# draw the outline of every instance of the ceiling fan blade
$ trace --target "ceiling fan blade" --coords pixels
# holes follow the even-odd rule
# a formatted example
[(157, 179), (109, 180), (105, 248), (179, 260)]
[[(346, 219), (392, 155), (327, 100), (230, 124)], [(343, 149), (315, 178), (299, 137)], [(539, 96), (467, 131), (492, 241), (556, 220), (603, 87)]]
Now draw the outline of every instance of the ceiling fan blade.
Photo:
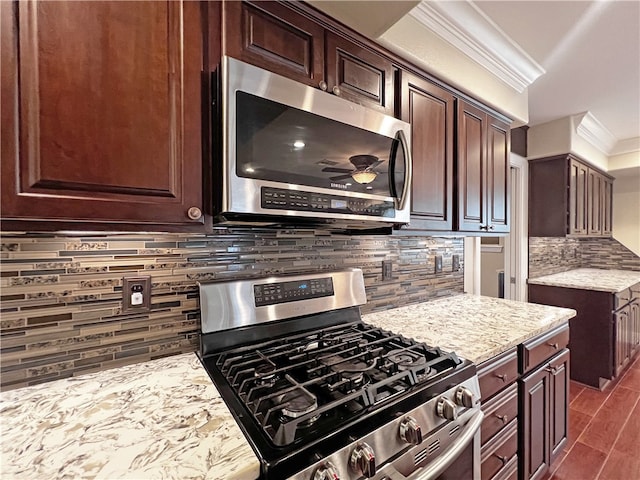
[(369, 166), (369, 169), (372, 169), (378, 165), (382, 163), (383, 163), (384, 160), (378, 160), (376, 161)]
[(349, 178), (351, 178), (351, 175), (349, 174), (345, 175), (343, 175), (332, 177), (330, 177), (330, 180), (335, 181), (340, 181)]
[(346, 173), (350, 174), (352, 171), (352, 169), (339, 168), (335, 167), (326, 167), (322, 169), (322, 172), (341, 173)]

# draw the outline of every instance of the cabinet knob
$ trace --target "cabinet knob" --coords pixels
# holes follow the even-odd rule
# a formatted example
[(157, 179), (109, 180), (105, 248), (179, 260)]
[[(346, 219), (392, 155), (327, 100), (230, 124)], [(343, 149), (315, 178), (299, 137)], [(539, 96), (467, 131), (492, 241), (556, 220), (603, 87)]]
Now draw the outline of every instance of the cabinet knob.
[(496, 227), (492, 224), (490, 225), (488, 225), (488, 230), (489, 230), (493, 231), (495, 228)]
[(338, 86), (334, 86), (332, 90), (333, 94), (337, 96), (340, 96), (341, 92), (341, 90)]
[(496, 456), (501, 462), (503, 466), (507, 463), (509, 459), (505, 456), (499, 455), (496, 454)]
[(557, 350), (559, 345), (556, 343), (549, 343), (551, 342), (548, 343), (546, 344), (554, 349)]
[(508, 422), (508, 417), (507, 415), (503, 415), (495, 414), (495, 416), (505, 424)]
[(319, 87), (322, 91), (326, 91), (328, 87), (327, 83), (324, 81), (320, 81), (319, 83)]
[(187, 216), (191, 219), (193, 220), (197, 220), (201, 218), (202, 216), (202, 212), (200, 208), (193, 206), (195, 207), (190, 207), (187, 212)]
[(503, 381), (503, 383), (506, 383), (508, 375), (506, 374), (495, 374), (495, 376)]

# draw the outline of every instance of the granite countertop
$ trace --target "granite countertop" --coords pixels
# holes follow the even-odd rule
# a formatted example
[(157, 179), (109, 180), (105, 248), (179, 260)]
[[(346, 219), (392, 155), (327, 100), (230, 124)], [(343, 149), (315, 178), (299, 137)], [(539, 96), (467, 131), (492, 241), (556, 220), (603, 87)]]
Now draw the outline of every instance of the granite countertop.
[(618, 270), (583, 268), (563, 272), (531, 279), (527, 280), (529, 284), (543, 285), (590, 290), (618, 293), (640, 282), (640, 271)]
[[(24, 479), (194, 479), (254, 480), (259, 476), (259, 461), (195, 354), (190, 353), (0, 393), (0, 418), (2, 431), (0, 460), (2, 478)], [(576, 314), (574, 310), (468, 295), (461, 295), (362, 316), (365, 322), (450, 350), (474, 362), (479, 363), (563, 322)]]
[(189, 353), (0, 393), (1, 446), (0, 465), (2, 478), (21, 479), (169, 479), (213, 479), (254, 480), (260, 475), (258, 460), (195, 354)]
[(576, 315), (576, 310), (488, 297), (464, 294), (440, 299), (424, 303), (363, 315), (363, 321), (383, 329), (390, 330), (443, 349), (451, 351), (478, 364), (552, 328), (560, 325)]

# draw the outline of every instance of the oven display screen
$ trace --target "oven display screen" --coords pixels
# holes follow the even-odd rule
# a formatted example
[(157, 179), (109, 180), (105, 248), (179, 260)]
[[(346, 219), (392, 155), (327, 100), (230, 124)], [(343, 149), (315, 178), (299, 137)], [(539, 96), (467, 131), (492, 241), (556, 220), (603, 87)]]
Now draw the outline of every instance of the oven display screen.
[(255, 306), (257, 307), (321, 297), (332, 296), (334, 292), (332, 278), (327, 276), (326, 278), (303, 280), (254, 285), (254, 290)]

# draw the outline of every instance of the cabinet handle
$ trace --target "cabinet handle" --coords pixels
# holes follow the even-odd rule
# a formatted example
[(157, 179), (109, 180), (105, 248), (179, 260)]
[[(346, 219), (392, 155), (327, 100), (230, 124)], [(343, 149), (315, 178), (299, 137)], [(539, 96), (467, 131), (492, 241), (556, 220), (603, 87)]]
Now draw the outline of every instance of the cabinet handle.
[(488, 225), (481, 225), (480, 224), (479, 229), (482, 230), (488, 231), (489, 228)]
[(495, 376), (503, 381), (503, 383), (506, 383), (508, 375), (506, 374), (495, 374)]
[(549, 342), (546, 344), (556, 350), (558, 349), (558, 343), (551, 343)]
[(495, 226), (492, 224), (488, 226), (488, 230), (492, 230), (491, 231), (495, 229)]
[(320, 81), (319, 83), (319, 87), (322, 91), (326, 91), (328, 87), (327, 83), (324, 81)]
[(332, 90), (333, 94), (337, 96), (340, 96), (341, 92), (341, 90), (338, 86), (334, 86)]
[(509, 459), (508, 457), (495, 454), (496, 457), (501, 461), (503, 466), (507, 463)]
[(508, 420), (508, 416), (506, 415), (500, 415), (496, 413), (495, 416), (503, 422), (503, 424), (506, 424)]
[(545, 370), (553, 374), (556, 374), (558, 370), (558, 367), (554, 366), (550, 366)]
[(193, 206), (195, 207), (190, 207), (187, 212), (187, 216), (191, 219), (193, 220), (197, 220), (201, 218), (202, 216), (202, 212), (200, 208)]

